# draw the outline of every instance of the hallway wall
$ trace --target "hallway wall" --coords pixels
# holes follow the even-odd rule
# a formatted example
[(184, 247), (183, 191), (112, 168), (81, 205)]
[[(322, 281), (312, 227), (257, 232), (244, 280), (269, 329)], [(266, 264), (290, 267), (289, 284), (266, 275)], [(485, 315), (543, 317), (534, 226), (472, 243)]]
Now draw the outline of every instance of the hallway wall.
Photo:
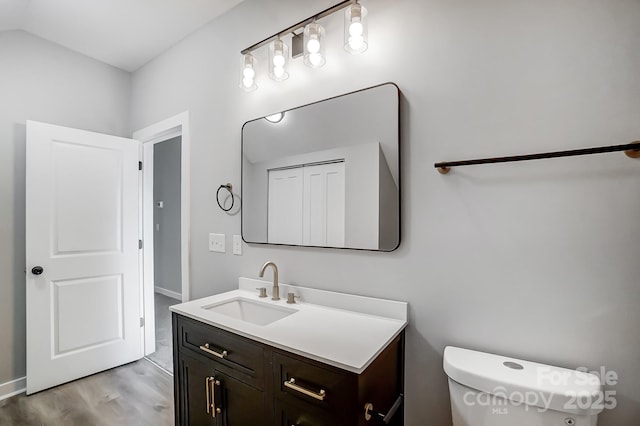
[[(181, 136), (154, 144), (154, 177), (154, 224), (159, 227), (154, 232), (154, 284), (156, 288), (161, 288), (178, 294), (182, 293), (181, 253)], [(155, 204), (158, 200), (163, 202), (163, 208), (158, 208)]]

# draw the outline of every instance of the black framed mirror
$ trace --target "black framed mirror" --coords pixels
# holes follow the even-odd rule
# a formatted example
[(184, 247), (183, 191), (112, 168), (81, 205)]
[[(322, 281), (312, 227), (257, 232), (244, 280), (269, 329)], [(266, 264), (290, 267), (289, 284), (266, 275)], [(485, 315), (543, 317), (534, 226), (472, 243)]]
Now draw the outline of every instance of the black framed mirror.
[(400, 240), (400, 168), (399, 89), (394, 83), (387, 83), (323, 100), (246, 122), (242, 129), (242, 238), (249, 243), (356, 249), (380, 251), (392, 251), (398, 247)]

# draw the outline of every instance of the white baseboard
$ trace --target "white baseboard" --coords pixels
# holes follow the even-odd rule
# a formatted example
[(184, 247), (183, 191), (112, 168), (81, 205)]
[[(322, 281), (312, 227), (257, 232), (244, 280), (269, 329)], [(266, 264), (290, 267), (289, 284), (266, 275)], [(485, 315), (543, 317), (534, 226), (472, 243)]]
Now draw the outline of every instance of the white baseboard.
[(22, 377), (2, 384), (0, 384), (0, 401), (21, 393), (25, 392), (26, 388), (26, 377)]
[(182, 298), (181, 294), (173, 291), (168, 290), (164, 288), (158, 287), (154, 287), (155, 292), (166, 296), (177, 300), (182, 301)]

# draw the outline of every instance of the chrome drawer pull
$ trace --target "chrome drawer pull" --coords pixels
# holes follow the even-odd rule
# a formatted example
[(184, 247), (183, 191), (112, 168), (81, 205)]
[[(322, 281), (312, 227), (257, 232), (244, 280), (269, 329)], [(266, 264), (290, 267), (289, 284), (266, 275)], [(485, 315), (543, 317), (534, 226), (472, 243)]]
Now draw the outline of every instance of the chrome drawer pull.
[(319, 393), (307, 389), (295, 383), (295, 378), (291, 378), (287, 381), (284, 381), (284, 386), (311, 397), (321, 401), (325, 400), (326, 393), (324, 389), (320, 389)]
[(201, 350), (220, 358), (223, 359), (227, 357), (228, 353), (225, 349), (221, 353), (215, 351), (211, 349), (209, 343), (205, 343), (204, 345), (198, 346)]

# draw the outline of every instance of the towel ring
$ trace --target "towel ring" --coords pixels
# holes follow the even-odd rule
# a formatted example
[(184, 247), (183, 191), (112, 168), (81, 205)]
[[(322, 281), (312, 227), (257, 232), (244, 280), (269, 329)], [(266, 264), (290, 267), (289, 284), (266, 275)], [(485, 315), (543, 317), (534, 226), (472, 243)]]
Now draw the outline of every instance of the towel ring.
[[(234, 204), (234, 195), (232, 191), (232, 184), (230, 183), (225, 184), (227, 185), (220, 185), (216, 193), (216, 200), (218, 204), (218, 205), (223, 211), (227, 212), (231, 210), (233, 208)], [(230, 196), (231, 196), (232, 202), (230, 207), (226, 209), (223, 207), (219, 200), (220, 192), (223, 188), (227, 190), (228, 191)]]

